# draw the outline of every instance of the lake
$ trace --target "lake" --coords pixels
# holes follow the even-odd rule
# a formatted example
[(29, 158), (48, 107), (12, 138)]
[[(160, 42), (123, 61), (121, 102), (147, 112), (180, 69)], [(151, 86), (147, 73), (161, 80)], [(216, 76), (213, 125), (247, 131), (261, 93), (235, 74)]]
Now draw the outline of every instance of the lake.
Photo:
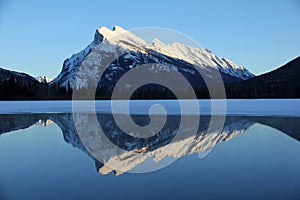
[[(121, 105), (118, 113), (112, 114), (109, 101), (95, 102), (96, 114), (88, 111), (89, 106), (81, 108), (81, 112), (72, 113), (71, 102), (0, 102), (0, 199), (8, 200), (32, 199), (175, 199), (300, 199), (300, 100), (228, 100), (226, 113), (211, 113), (209, 100), (199, 101), (201, 112), (190, 112), (179, 115), (178, 101), (130, 101), (130, 119), (122, 110)], [(153, 112), (150, 117), (147, 110), (154, 104), (162, 104), (165, 108), (167, 116)], [(131, 119), (138, 127), (131, 125)]]

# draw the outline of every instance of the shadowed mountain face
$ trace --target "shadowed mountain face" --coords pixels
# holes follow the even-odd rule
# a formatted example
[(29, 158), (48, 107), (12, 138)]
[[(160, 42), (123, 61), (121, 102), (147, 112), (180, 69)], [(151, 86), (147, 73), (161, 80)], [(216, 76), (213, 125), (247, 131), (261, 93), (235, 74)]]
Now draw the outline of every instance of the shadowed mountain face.
[(12, 78), (18, 81), (18, 83), (22, 85), (26, 85), (30, 84), (31, 85), (35, 84), (39, 84), (39, 83), (36, 79), (29, 75), (25, 73), (12, 71), (1, 68), (0, 69), (0, 78), (1, 82), (9, 82)]
[(0, 99), (2, 100), (19, 99), (35, 99), (32, 97), (37, 96), (41, 97), (47, 95), (47, 85), (42, 83), (41, 83), (31, 76), (25, 73), (12, 71), (0, 68)]
[[(95, 131), (95, 124), (91, 123), (91, 114), (74, 114), (32, 114), (20, 115), (16, 114), (10, 115), (0, 115), (0, 134), (4, 133), (27, 128), (34, 124), (47, 125), (48, 120), (50, 120), (59, 126), (62, 131), (63, 135), (65, 141), (73, 146), (82, 150), (94, 160), (98, 173), (107, 174), (113, 171), (118, 175), (131, 170), (137, 166), (143, 164), (147, 159), (151, 158), (156, 163), (160, 163), (164, 158), (171, 157), (175, 159), (198, 152), (200, 156), (204, 156), (213, 149), (216, 144), (228, 141), (237, 135), (244, 132), (256, 123), (262, 124), (276, 129), (300, 141), (300, 118), (280, 117), (258, 117), (236, 116), (227, 116), (222, 131), (208, 131), (211, 116), (200, 116), (200, 123), (198, 127), (185, 127), (179, 136), (177, 134), (180, 122), (180, 116), (168, 116), (165, 125), (158, 133), (146, 138), (142, 138), (127, 134), (119, 128), (111, 114), (98, 114), (97, 119), (103, 131), (102, 133)], [(149, 116), (143, 115), (133, 115), (132, 117), (136, 124), (143, 126), (147, 125), (150, 121)], [(163, 116), (155, 116), (156, 120), (161, 120)], [(74, 120), (74, 116), (77, 118), (75, 127)], [(80, 127), (83, 127), (84, 132), (80, 132)], [(193, 116), (186, 116), (192, 118)]]
[(227, 97), (230, 98), (300, 98), (300, 57), (298, 57), (293, 60), (289, 62), (281, 67), (268, 73), (249, 79), (239, 83), (227, 85)]

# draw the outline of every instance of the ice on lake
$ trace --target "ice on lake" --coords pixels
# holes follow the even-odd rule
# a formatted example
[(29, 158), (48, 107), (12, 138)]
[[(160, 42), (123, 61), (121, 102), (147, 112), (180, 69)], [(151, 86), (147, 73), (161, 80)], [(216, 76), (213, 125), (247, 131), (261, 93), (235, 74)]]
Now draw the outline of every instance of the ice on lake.
[[(106, 101), (107, 100), (99, 101), (75, 101), (75, 103), (71, 101), (0, 101), (0, 114), (17, 113), (70, 113), (74, 111), (79, 112), (83, 112), (112, 113), (112, 102), (114, 106), (114, 113), (124, 114), (127, 110), (123, 108), (128, 104), (130, 114), (148, 114), (152, 105), (159, 105), (165, 109), (166, 113), (170, 115), (184, 114), (225, 115), (223, 114), (238, 115), (271, 116), (300, 116), (300, 99), (234, 99), (236, 100), (230, 99), (228, 100), (132, 100), (128, 101), (124, 100)], [(180, 108), (180, 104), (184, 104), (186, 109), (182, 110)], [(194, 104), (198, 105), (199, 109), (195, 108)], [(157, 114), (161, 114), (161, 109), (159, 109)], [(212, 105), (215, 108), (212, 110)], [(152, 113), (155, 114), (155, 109)]]

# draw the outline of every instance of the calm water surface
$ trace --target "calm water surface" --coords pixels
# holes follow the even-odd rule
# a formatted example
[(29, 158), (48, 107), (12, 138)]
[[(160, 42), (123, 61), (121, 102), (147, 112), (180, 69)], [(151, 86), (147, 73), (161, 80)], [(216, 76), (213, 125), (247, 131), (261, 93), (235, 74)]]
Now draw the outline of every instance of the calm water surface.
[[(79, 137), (74, 122), (72, 114), (13, 114), (0, 116), (0, 199), (18, 200), (23, 199), (155, 199), (248, 199), (300, 199), (300, 118), (294, 117), (267, 117), (227, 116), (223, 130), (219, 132), (207, 133), (207, 125), (211, 116), (202, 116), (196, 133), (186, 131), (184, 137), (177, 138), (175, 143), (170, 142), (175, 137), (181, 117), (175, 116), (168, 117), (162, 132), (148, 139), (137, 139), (122, 132), (116, 125), (111, 114), (98, 114), (97, 119), (111, 141), (126, 152), (116, 155), (112, 154), (112, 149), (108, 146), (101, 146), (92, 152), (84, 145), (88, 142), (93, 145), (93, 140), (89, 136), (85, 138)], [(175, 162), (162, 169), (146, 173), (131, 173), (145, 166), (154, 165), (170, 158), (176, 158)], [(132, 116), (136, 123), (141, 125), (149, 123), (149, 116)], [(101, 162), (94, 157), (97, 153), (106, 157), (106, 161)], [(84, 121), (89, 117), (83, 114), (79, 117)], [(84, 128), (89, 132), (92, 128), (87, 124)], [(145, 152), (140, 158), (136, 152)], [(115, 165), (120, 167), (114, 170)]]

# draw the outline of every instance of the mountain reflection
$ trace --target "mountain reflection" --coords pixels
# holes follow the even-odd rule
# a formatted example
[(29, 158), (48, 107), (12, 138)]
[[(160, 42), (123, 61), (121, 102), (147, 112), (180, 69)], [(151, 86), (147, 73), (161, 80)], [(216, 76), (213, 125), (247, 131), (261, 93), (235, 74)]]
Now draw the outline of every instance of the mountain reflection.
[[(102, 174), (107, 174), (114, 172), (118, 175), (127, 172), (144, 163), (149, 157), (157, 164), (167, 157), (171, 157), (175, 159), (198, 152), (203, 155), (212, 150), (216, 144), (227, 141), (239, 134), (244, 132), (256, 123), (262, 124), (276, 129), (300, 141), (300, 118), (294, 117), (271, 117), (235, 116), (226, 116), (224, 125), (221, 131), (208, 131), (211, 116), (200, 116), (199, 127), (194, 127), (186, 126), (179, 137), (175, 137), (181, 120), (180, 116), (168, 116), (162, 129), (152, 136), (143, 138), (127, 134), (118, 127), (111, 114), (97, 114), (97, 119), (105, 135), (101, 135), (95, 132), (95, 124), (89, 123), (91, 115), (82, 113), (75, 116), (80, 119), (79, 123), (83, 123), (81, 127), (87, 133), (83, 135), (78, 135), (78, 126), (75, 127), (73, 115), (69, 113), (64, 114), (18, 114), (0, 115), (0, 134), (30, 127), (35, 124), (46, 125), (50, 122), (56, 123), (62, 131), (63, 135), (65, 141), (73, 146), (82, 150), (94, 160), (98, 172)], [(132, 118), (135, 123), (141, 126), (147, 125), (150, 121), (149, 115), (133, 115)], [(108, 140), (120, 149), (115, 149), (103, 141)], [(97, 160), (94, 155), (101, 156), (102, 160)], [(156, 120), (161, 120), (162, 116), (155, 116)], [(195, 116), (185, 116), (192, 119)], [(153, 132), (158, 130), (149, 130)]]

